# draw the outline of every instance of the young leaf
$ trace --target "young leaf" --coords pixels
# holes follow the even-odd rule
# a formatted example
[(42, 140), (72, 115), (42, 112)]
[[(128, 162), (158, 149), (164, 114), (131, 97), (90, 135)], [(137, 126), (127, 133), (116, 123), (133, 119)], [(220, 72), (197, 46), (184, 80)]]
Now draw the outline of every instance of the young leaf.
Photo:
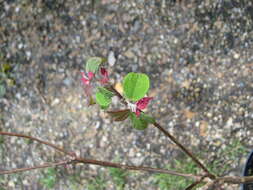
[(103, 59), (99, 57), (93, 57), (89, 58), (86, 64), (86, 70), (87, 74), (89, 72), (96, 73), (99, 68), (99, 66), (103, 61)]
[(102, 109), (106, 109), (110, 104), (111, 102), (111, 98), (110, 98), (106, 96), (102, 93), (101, 92), (97, 92), (96, 95), (96, 102), (100, 105)]
[(129, 99), (133, 101), (137, 101), (144, 97), (145, 95), (148, 91), (150, 83), (149, 81), (149, 77), (145, 74), (139, 73), (135, 73), (131, 72), (124, 77), (123, 82), (123, 86), (124, 96)]
[(102, 93), (102, 94), (110, 99), (114, 96), (114, 93), (103, 87), (98, 87), (98, 92)]
[(114, 121), (123, 121), (128, 118), (129, 114), (130, 114), (130, 110), (128, 109), (124, 109), (126, 110), (111, 111), (106, 112), (111, 115), (114, 119)]
[(101, 87), (98, 87), (98, 92), (96, 94), (96, 102), (100, 105), (102, 109), (104, 109), (108, 108), (111, 102), (111, 99), (114, 95), (115, 94), (105, 88)]
[(155, 123), (155, 119), (152, 117), (146, 114), (142, 113), (140, 115), (140, 119), (143, 120), (148, 123), (153, 124)]
[(133, 128), (137, 129), (138, 130), (143, 130), (147, 128), (148, 124), (146, 121), (141, 119), (142, 118), (137, 118), (135, 114), (131, 112), (130, 114), (130, 118), (131, 118), (133, 124)]

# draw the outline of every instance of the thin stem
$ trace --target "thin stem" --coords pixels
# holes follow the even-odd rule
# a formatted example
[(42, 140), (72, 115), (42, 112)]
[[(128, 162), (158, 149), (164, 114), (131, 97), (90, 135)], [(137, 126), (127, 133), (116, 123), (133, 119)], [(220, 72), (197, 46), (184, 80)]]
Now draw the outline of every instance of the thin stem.
[(191, 190), (199, 184), (202, 183), (205, 178), (206, 177), (208, 176), (203, 176), (201, 179), (196, 181), (188, 186), (185, 190)]
[(90, 164), (95, 165), (99, 165), (105, 167), (109, 167), (118, 168), (126, 170), (130, 170), (145, 171), (149, 172), (162, 173), (179, 176), (187, 178), (190, 178), (195, 180), (199, 180), (203, 177), (201, 176), (200, 176), (189, 174), (173, 171), (172, 170), (162, 169), (149, 167), (137, 166), (121, 164), (104, 161), (95, 160), (91, 159), (77, 158), (74, 160), (79, 163)]
[(209, 175), (207, 176), (213, 179), (215, 178), (215, 176), (209, 172), (209, 171), (195, 156), (184, 146), (173, 136), (166, 130), (162, 127), (157, 122), (156, 121), (153, 125), (161, 131), (172, 141), (185, 153), (201, 168)]
[[(186, 154), (194, 161), (197, 165), (198, 166), (206, 172), (210, 178), (214, 179), (215, 177), (214, 175), (210, 173), (208, 169), (196, 158), (193, 154), (172, 135), (159, 124), (156, 121), (153, 125), (158, 129), (163, 132), (163, 134), (169, 138), (172, 141)], [(110, 87), (109, 87), (124, 104), (127, 105), (125, 98), (111, 85)]]
[(246, 176), (242, 177), (234, 176), (223, 176), (225, 177), (221, 177), (217, 178), (217, 181), (221, 181), (225, 183), (236, 184), (243, 184), (252, 183), (253, 181), (253, 176)]
[(0, 175), (3, 174), (8, 174), (26, 171), (36, 169), (42, 168), (51, 167), (58, 165), (70, 164), (75, 163), (79, 163), (95, 165), (99, 165), (105, 167), (111, 167), (124, 169), (131, 170), (147, 171), (150, 172), (163, 173), (180, 176), (188, 178), (191, 178), (195, 180), (199, 180), (202, 176), (196, 176), (191, 174), (187, 174), (169, 170), (147, 167), (137, 166), (127, 165), (110, 162), (88, 159), (80, 157), (74, 156), (76, 155), (71, 152), (69, 152), (53, 144), (36, 138), (31, 136), (14, 133), (4, 132), (0, 131), (0, 135), (12, 136), (34, 140), (40, 143), (51, 147), (62, 152), (67, 155), (71, 156), (71, 160), (53, 163), (46, 164), (44, 165), (27, 168), (23, 168), (10, 170), (6, 171), (0, 171)]
[(41, 140), (37, 138), (26, 135), (20, 134), (15, 133), (5, 132), (0, 131), (0, 135), (11, 136), (21, 137), (24, 138), (39, 142), (40, 143), (46, 145), (59, 151), (63, 153), (72, 157), (73, 155), (73, 153), (68, 152), (64, 150), (64, 149), (57, 146), (51, 143)]
[(180, 177), (190, 178), (196, 181), (201, 181), (209, 184), (209, 183), (214, 184), (220, 184), (224, 183), (235, 184), (241, 184), (252, 183), (253, 181), (253, 176), (240, 177), (236, 176), (232, 176), (218, 177), (214, 179), (210, 178), (210, 176), (204, 175), (205, 176), (199, 175), (195, 175), (183, 173), (165, 169), (154, 168), (150, 167), (137, 166), (121, 164), (111, 162), (88, 159), (80, 157), (75, 156), (74, 152), (69, 152), (53, 144), (36, 138), (31, 136), (14, 133), (12, 133), (4, 132), (0, 131), (0, 135), (12, 136), (34, 140), (40, 143), (51, 147), (57, 150), (62, 152), (67, 155), (71, 156), (68, 160), (52, 163), (45, 164), (40, 166), (36, 166), (28, 168), (23, 168), (1, 171), (0, 170), (0, 175), (7, 174), (22, 172), (37, 169), (51, 167), (53, 167), (61, 165), (66, 165), (80, 163), (86, 164), (97, 165), (105, 167), (111, 167), (124, 169), (129, 170), (145, 171), (150, 172), (163, 173), (173, 175), (182, 176)]
[(53, 167), (61, 165), (65, 165), (69, 163), (69, 161), (59, 161), (61, 162), (49, 163), (43, 165), (31, 167), (26, 168), (22, 168), (14, 169), (10, 170), (0, 171), (0, 175), (9, 174), (17, 173), (31, 170), (39, 169), (44, 168)]
[(127, 102), (123, 96), (111, 85), (110, 86), (109, 84), (108, 89), (114, 92), (117, 97), (121, 100), (123, 104), (127, 106)]
[(185, 190), (191, 190), (195, 187), (201, 182), (197, 181), (193, 183), (188, 186)]

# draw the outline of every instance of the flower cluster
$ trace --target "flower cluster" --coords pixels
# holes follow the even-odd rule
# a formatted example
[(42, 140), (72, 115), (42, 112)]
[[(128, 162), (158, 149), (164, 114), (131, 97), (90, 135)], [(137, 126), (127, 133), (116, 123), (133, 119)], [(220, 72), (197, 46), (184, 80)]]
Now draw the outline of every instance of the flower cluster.
[[(85, 93), (88, 99), (88, 105), (91, 105), (95, 103), (92, 98), (92, 91), (93, 87), (92, 82), (95, 78), (98, 78), (98, 82), (103, 86), (97, 88), (96, 97), (96, 103), (100, 105), (102, 109), (108, 108), (111, 102), (111, 99), (115, 94), (108, 89), (109, 79), (109, 75), (107, 69), (101, 66), (103, 59), (97, 57), (93, 57), (87, 61), (86, 68), (86, 73), (81, 71), (82, 78), (81, 78), (84, 88)], [(148, 90), (149, 86), (149, 78), (145, 74), (137, 73), (129, 73), (123, 81), (124, 94), (123, 95), (127, 100), (135, 101), (135, 103), (128, 102), (128, 110), (135, 113), (136, 117), (140, 118), (142, 111), (147, 107), (149, 103), (153, 98), (151, 97), (144, 97)], [(137, 89), (136, 84), (138, 87)]]
[[(85, 95), (88, 97), (88, 105), (89, 105), (93, 104), (93, 100), (91, 96), (92, 96), (92, 81), (95, 77), (95, 73), (93, 72), (88, 72), (87, 75), (83, 71), (81, 72), (82, 78), (81, 78), (84, 88)], [(101, 67), (100, 70), (100, 80), (99, 80), (102, 85), (105, 85), (109, 83), (109, 77), (108, 72), (105, 68)]]
[[(95, 77), (95, 73), (92, 72), (88, 72), (87, 77), (84, 72), (81, 72), (82, 77), (81, 79), (84, 85), (86, 86), (90, 86), (91, 84), (91, 80)], [(104, 85), (109, 83), (109, 77), (108, 72), (105, 68), (101, 67), (100, 70), (100, 71), (102, 78), (100, 79), (100, 83)]]

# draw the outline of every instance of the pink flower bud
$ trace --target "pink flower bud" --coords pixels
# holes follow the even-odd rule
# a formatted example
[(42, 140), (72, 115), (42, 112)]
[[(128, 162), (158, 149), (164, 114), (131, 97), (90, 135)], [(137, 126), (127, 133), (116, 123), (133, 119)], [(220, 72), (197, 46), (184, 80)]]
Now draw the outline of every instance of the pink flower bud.
[(102, 77), (103, 78), (99, 81), (103, 84), (105, 84), (109, 82), (109, 79), (108, 72), (105, 68), (101, 68), (100, 70)]
[(92, 80), (93, 76), (94, 78), (94, 73), (92, 72), (88, 72), (88, 79), (91, 80)]
[(84, 72), (81, 72), (82, 76), (82, 78), (81, 79), (84, 85), (90, 85), (90, 82), (94, 76), (94, 73), (90, 72), (88, 72), (88, 76), (86, 76)]

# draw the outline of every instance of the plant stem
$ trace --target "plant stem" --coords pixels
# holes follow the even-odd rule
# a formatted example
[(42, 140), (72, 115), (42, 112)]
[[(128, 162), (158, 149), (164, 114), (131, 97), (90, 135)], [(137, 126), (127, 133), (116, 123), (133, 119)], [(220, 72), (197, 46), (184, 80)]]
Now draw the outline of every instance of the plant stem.
[(44, 168), (53, 167), (61, 165), (65, 165), (68, 164), (69, 161), (59, 161), (61, 162), (50, 163), (38, 166), (30, 167), (26, 168), (22, 168), (14, 169), (10, 170), (0, 171), (0, 175), (9, 174), (17, 173), (31, 170)]
[(185, 190), (191, 190), (195, 187), (201, 183), (202, 183), (205, 178), (206, 177), (208, 176), (204, 176), (198, 181), (196, 181), (188, 186)]
[(67, 155), (72, 156), (73, 156), (73, 153), (68, 152), (66, 151), (62, 148), (58, 147), (55, 145), (51, 143), (41, 140), (37, 138), (26, 135), (20, 134), (15, 133), (5, 132), (0, 131), (0, 135), (13, 136), (25, 138), (35, 141), (39, 142), (40, 143), (48, 146), (57, 150), (58, 151), (59, 151)]
[(214, 179), (213, 180), (210, 176), (202, 175), (196, 175), (183, 173), (165, 169), (154, 168), (150, 167), (137, 166), (121, 164), (111, 162), (89, 159), (88, 159), (81, 157), (77, 157), (75, 153), (71, 152), (69, 152), (53, 144), (36, 138), (31, 136), (14, 133), (4, 132), (0, 131), (0, 135), (13, 136), (23, 138), (25, 138), (36, 141), (40, 143), (51, 147), (56, 150), (60, 151), (69, 156), (71, 156), (70, 159), (53, 163), (48, 163), (43, 165), (31, 167), (29, 168), (23, 168), (1, 171), (0, 170), (0, 175), (9, 174), (27, 171), (37, 169), (51, 167), (53, 167), (61, 165), (67, 165), (80, 163), (87, 164), (97, 165), (105, 167), (111, 167), (124, 169), (128, 170), (132, 170), (152, 172), (162, 173), (179, 176), (192, 179), (196, 181), (196, 183), (200, 182), (201, 181), (208, 184), (205, 185), (209, 186), (209, 183), (214, 184), (228, 183), (231, 184), (241, 184), (252, 183), (253, 181), (253, 176), (240, 177), (238, 176), (230, 176), (218, 177)]
[(202, 179), (200, 178), (204, 176), (199, 176), (195, 175), (182, 173), (170, 170), (149, 167), (137, 166), (121, 164), (111, 162), (88, 159), (80, 157), (75, 156), (75, 154), (71, 152), (69, 152), (53, 144), (39, 139), (31, 136), (21, 134), (5, 132), (0, 131), (0, 135), (11, 136), (19, 137), (21, 138), (25, 138), (36, 141), (40, 143), (51, 147), (59, 151), (60, 151), (69, 156), (71, 156), (70, 160), (52, 163), (45, 164), (40, 166), (36, 166), (28, 168), (13, 169), (13, 170), (0, 171), (0, 175), (21, 172), (26, 171), (43, 168), (51, 167), (59, 165), (63, 165), (70, 164), (79, 163), (95, 165), (99, 165), (105, 167), (111, 167), (124, 169), (131, 170), (146, 171), (151, 172), (162, 173), (180, 176), (197, 180)]
[(172, 141), (186, 154), (202, 169), (207, 173), (208, 177), (212, 178), (213, 180), (215, 177), (215, 176), (209, 172), (209, 171), (195, 156), (184, 146), (173, 136), (166, 130), (157, 123), (156, 121), (153, 125), (161, 131)]
[[(204, 170), (210, 178), (214, 179), (215, 177), (215, 175), (211, 174), (207, 168), (192, 154), (194, 153), (192, 153), (184, 146), (172, 135), (159, 124), (156, 121), (153, 125), (162, 132), (166, 136), (172, 141), (186, 154), (197, 164), (197, 166)], [(127, 105), (125, 98), (111, 85), (109, 88), (110, 90), (114, 92), (119, 99), (123, 102), (123, 104)]]
[(194, 179), (201, 179), (202, 176), (200, 176), (189, 174), (173, 171), (172, 170), (162, 169), (149, 167), (139, 166), (128, 165), (115, 163), (111, 162), (95, 160), (91, 159), (87, 159), (81, 158), (80, 157), (73, 160), (79, 163), (90, 164), (94, 165), (98, 165), (102, 166), (107, 167), (119, 168), (125, 170), (131, 170), (144, 171), (151, 172), (168, 174), (173, 175), (189, 178)]

